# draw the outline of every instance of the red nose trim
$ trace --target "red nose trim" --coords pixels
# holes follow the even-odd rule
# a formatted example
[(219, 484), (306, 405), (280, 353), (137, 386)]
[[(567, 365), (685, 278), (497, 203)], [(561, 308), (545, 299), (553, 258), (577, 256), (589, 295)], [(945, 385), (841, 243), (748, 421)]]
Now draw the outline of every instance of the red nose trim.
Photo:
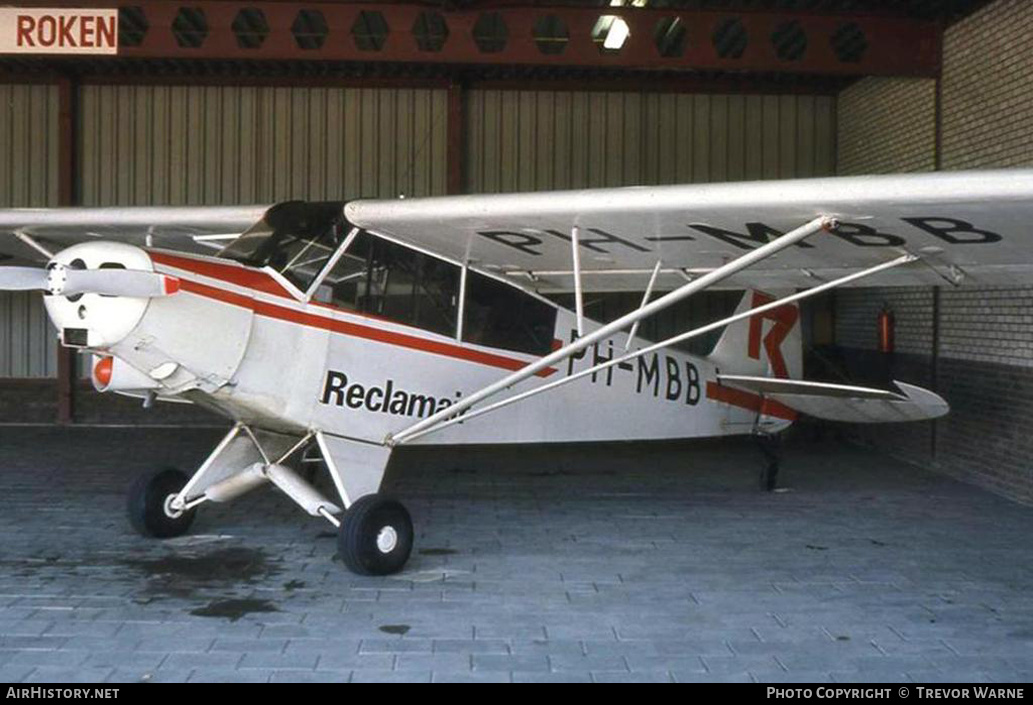
[(113, 370), (113, 357), (102, 357), (96, 364), (93, 371), (94, 379), (101, 389), (105, 388), (110, 384)]
[(163, 275), (163, 286), (165, 295), (171, 295), (176, 293), (180, 290), (181, 286), (180, 280), (173, 276), (167, 275)]

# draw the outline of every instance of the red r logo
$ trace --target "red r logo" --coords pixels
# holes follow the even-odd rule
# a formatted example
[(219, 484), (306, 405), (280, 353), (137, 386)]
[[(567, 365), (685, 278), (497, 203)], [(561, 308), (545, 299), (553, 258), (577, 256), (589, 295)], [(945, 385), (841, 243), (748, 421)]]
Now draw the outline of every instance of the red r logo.
[[(799, 317), (798, 309), (790, 304), (751, 317), (748, 342), (748, 356), (759, 361), (764, 320), (772, 320), (774, 324), (766, 336), (763, 336), (763, 344), (776, 378), (789, 378), (789, 372), (781, 351), (781, 345), (792, 330)], [(772, 302), (775, 298), (754, 290), (751, 308), (756, 308)]]

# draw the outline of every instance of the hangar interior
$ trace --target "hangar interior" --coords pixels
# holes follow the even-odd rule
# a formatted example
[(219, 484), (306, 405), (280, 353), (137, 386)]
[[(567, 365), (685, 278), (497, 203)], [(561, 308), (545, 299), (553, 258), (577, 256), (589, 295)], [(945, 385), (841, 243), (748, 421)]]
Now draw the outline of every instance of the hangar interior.
[[(631, 38), (606, 45), (616, 15), (603, 15), (595, 3), (493, 3), (389, 4), (379, 10), (340, 3), (155, 3), (119, 5), (121, 58), (7, 58), (0, 59), (0, 203), (4, 206), (216, 204), (517, 191), (646, 184), (689, 183), (1022, 166), (1033, 162), (1028, 85), (1032, 59), (1022, 37), (1033, 25), (1033, 8), (1020, 0), (932, 2), (729, 2), (637, 2), (624, 9)], [(909, 380), (938, 390), (953, 403), (949, 418), (914, 429), (856, 429), (855, 438), (1023, 501), (1033, 500), (1033, 477), (1023, 419), (1033, 400), (1033, 292), (1027, 289), (847, 290), (810, 307), (811, 376)], [(0, 417), (7, 422), (209, 423), (211, 419), (178, 409), (143, 415), (127, 404), (98, 403), (89, 386), (86, 363), (58, 349), (37, 296), (6, 293), (0, 295)], [(702, 297), (653, 323), (653, 335), (726, 309), (727, 297)], [(876, 319), (885, 307), (896, 317), (896, 350), (891, 356), (877, 352)], [(589, 302), (588, 314), (605, 319), (636, 304), (637, 293)]]

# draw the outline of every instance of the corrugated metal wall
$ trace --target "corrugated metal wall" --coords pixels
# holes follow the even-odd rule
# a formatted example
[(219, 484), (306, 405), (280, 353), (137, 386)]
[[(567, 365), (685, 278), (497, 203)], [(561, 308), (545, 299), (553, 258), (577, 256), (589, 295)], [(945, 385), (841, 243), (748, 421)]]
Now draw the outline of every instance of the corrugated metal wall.
[(445, 90), (394, 89), (154, 86), (87, 86), (82, 89), (82, 198), (85, 205), (130, 204), (204, 204), (257, 203), (299, 198), (315, 200), (330, 199), (431, 195), (444, 193), (446, 176), (447, 98)]
[[(0, 85), (0, 207), (37, 207), (58, 205), (58, 89), (54, 86), (14, 85)], [(46, 317), (39, 294), (0, 292), (0, 377), (47, 377), (56, 374), (56, 355), (55, 334)]]
[[(444, 90), (418, 89), (292, 88), (157, 86), (85, 86), (82, 98), (82, 195), (84, 204), (205, 203), (263, 202), (293, 198), (326, 199), (431, 195), (444, 193), (446, 176), (447, 98)], [(644, 93), (475, 90), (467, 93), (466, 189), (473, 192), (777, 178), (831, 174), (834, 168), (835, 100), (830, 96), (691, 95)]]
[(576, 92), (477, 90), (468, 93), (467, 189), (472, 192), (487, 192), (651, 184), (728, 181), (832, 175), (835, 167), (835, 97), (820, 96), (694, 95), (659, 93)]

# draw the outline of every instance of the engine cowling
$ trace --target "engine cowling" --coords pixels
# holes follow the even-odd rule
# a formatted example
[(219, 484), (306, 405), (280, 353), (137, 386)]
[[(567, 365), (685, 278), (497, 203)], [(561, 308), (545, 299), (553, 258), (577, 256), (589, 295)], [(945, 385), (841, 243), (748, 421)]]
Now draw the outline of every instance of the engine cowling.
[[(95, 293), (83, 293), (70, 296), (58, 295), (44, 295), (44, 304), (65, 346), (84, 348), (106, 348), (124, 339), (142, 319), (148, 307), (149, 299), (140, 297), (108, 296)], [(52, 262), (74, 269), (100, 270), (114, 268), (152, 272), (154, 268), (150, 257), (140, 248), (123, 243), (102, 241), (83, 243), (68, 248), (56, 254)]]

